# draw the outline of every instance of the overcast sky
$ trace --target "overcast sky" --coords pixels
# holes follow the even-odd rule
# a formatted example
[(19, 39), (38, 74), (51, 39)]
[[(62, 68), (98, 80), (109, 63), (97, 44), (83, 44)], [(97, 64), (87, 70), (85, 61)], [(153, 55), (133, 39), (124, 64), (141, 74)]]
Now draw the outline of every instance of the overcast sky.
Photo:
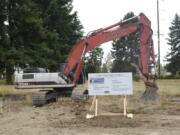
[[(157, 5), (157, 0), (74, 0), (73, 2), (74, 8), (74, 10), (78, 12), (78, 15), (81, 22), (84, 28), (84, 30), (85, 34), (89, 32), (90, 31), (105, 27), (106, 27), (115, 23), (122, 19), (125, 14), (130, 11), (132, 11), (137, 15), (141, 12), (142, 12), (151, 20), (152, 26), (154, 33), (153, 40), (154, 38), (155, 51), (157, 54), (157, 8), (156, 3)], [(161, 45), (161, 62), (163, 62), (164, 57), (168, 51), (168, 47), (166, 38), (168, 37), (167, 35), (169, 31), (169, 27), (176, 13), (180, 14), (180, 9), (178, 0), (159, 0), (160, 21)], [(106, 56), (112, 47), (110, 42), (102, 45), (103, 48)]]

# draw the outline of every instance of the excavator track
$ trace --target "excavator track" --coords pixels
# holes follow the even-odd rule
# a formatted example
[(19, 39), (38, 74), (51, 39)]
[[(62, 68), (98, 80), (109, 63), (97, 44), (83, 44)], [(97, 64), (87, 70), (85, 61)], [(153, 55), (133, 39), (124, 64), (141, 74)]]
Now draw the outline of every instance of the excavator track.
[(51, 102), (56, 102), (59, 96), (60, 97), (71, 97), (72, 93), (72, 88), (65, 88), (61, 89), (63, 88), (57, 89), (59, 88), (55, 88), (51, 90), (41, 90), (37, 93), (35, 93), (32, 97), (32, 99), (33, 105), (38, 107), (41, 106), (45, 105)]
[(32, 97), (32, 101), (34, 106), (38, 107), (43, 106), (51, 102), (56, 102), (59, 96), (60, 97), (70, 97), (73, 99), (71, 100), (78, 101), (84, 101), (88, 99), (88, 97), (87, 93), (84, 93), (84, 90), (80, 89), (77, 90), (77, 88), (73, 90), (72, 89), (56, 90), (58, 89), (50, 90), (42, 90), (37, 93), (35, 93)]
[(51, 102), (55, 102), (57, 99), (57, 92), (52, 90), (44, 90), (40, 91), (32, 96), (32, 101), (34, 106), (42, 106), (46, 104)]

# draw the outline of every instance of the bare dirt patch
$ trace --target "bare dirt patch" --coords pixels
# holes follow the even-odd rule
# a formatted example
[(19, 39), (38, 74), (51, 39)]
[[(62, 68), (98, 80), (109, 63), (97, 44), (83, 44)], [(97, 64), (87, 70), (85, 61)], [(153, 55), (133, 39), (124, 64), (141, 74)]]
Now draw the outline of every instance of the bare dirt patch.
[[(15, 134), (21, 135), (42, 134), (46, 135), (53, 134), (63, 134), (67, 135), (72, 134), (113, 134), (117, 135), (122, 134), (133, 134), (137, 135), (152, 134), (158, 134), (162, 135), (175, 134), (179, 135), (180, 133), (179, 126), (180, 128), (180, 103), (172, 100), (175, 96), (169, 96), (163, 95), (160, 102), (156, 103), (143, 103), (139, 101), (140, 94), (136, 93), (136, 95), (128, 98), (128, 112), (133, 113), (135, 118), (131, 119), (121, 116), (99, 116), (95, 118), (88, 120), (85, 117), (89, 110), (92, 99), (91, 97), (88, 101), (82, 102), (75, 102), (69, 98), (61, 98), (55, 103), (51, 103), (45, 106), (41, 107), (34, 107), (29, 104), (25, 104), (27, 101), (26, 95), (22, 95), (18, 97), (17, 95), (9, 96), (5, 96), (5, 102), (4, 113), (0, 115), (0, 134), (5, 135)], [(99, 101), (99, 109), (100, 113), (106, 112), (121, 113), (123, 112), (122, 97), (113, 97), (98, 97)]]

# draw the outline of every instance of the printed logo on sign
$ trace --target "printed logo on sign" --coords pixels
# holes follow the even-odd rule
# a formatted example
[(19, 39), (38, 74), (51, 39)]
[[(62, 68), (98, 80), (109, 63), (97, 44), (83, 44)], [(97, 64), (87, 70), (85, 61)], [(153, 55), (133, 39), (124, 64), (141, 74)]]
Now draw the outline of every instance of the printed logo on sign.
[(104, 84), (104, 78), (91, 78), (90, 81), (91, 84)]
[(104, 91), (105, 95), (106, 94), (110, 93), (110, 91)]

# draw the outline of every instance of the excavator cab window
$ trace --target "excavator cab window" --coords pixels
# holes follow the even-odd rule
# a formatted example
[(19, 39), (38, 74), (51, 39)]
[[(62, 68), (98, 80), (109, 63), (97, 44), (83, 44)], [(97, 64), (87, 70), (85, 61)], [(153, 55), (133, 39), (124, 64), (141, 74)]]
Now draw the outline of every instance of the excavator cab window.
[(44, 68), (25, 68), (23, 71), (23, 73), (45, 73), (49, 72), (48, 69)]

